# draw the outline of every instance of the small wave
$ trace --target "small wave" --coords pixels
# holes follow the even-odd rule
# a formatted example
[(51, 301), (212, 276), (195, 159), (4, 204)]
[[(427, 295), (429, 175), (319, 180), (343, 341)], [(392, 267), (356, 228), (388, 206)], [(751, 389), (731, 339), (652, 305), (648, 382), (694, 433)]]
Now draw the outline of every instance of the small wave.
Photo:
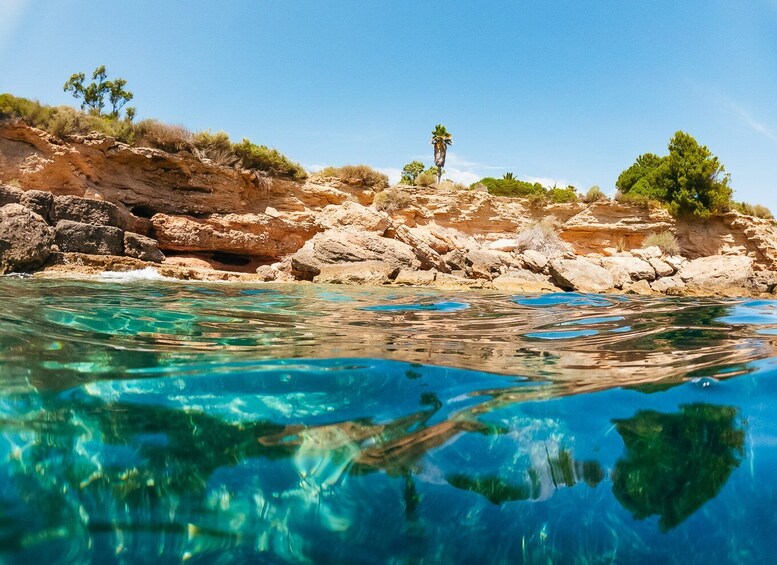
[(101, 273), (98, 278), (102, 280), (107, 280), (111, 282), (129, 282), (138, 281), (159, 280), (170, 281), (177, 280), (170, 277), (163, 276), (155, 269), (151, 267), (147, 267), (143, 269), (122, 272), (108, 271)]

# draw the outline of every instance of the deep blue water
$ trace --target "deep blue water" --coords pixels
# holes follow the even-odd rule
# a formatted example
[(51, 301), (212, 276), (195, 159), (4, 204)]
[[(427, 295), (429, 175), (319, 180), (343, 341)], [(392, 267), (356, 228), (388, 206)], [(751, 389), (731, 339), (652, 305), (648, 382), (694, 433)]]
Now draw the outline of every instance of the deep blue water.
[(777, 555), (777, 302), (757, 300), (659, 299), (565, 293), (539, 296), (298, 285), (187, 284), (156, 281), (54, 281), (0, 278), (0, 557), (4, 562), (251, 562), (768, 563)]

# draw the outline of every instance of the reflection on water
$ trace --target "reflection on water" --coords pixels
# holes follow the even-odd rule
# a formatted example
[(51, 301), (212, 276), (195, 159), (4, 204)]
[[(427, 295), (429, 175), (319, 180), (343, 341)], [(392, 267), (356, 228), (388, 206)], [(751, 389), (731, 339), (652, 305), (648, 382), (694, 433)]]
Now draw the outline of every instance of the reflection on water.
[(565, 562), (574, 561), (765, 562), (776, 553), (777, 390), (772, 329), (777, 328), (775, 302), (654, 299), (565, 294), (536, 297), (302, 286), (189, 285), (162, 283), (113, 284), (0, 279), (0, 555), (10, 559), (62, 561), (181, 560), (346, 561)]

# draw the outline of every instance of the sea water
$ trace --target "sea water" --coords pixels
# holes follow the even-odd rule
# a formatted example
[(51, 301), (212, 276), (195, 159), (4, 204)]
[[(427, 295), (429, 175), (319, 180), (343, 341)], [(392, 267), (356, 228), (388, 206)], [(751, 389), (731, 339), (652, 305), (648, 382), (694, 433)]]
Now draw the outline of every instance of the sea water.
[(777, 301), (652, 298), (567, 293), (529, 296), (496, 293), (324, 286), (182, 283), (131, 276), (98, 281), (0, 278), (0, 561), (25, 563), (86, 562), (344, 562), (667, 563), (774, 562), (777, 545)]

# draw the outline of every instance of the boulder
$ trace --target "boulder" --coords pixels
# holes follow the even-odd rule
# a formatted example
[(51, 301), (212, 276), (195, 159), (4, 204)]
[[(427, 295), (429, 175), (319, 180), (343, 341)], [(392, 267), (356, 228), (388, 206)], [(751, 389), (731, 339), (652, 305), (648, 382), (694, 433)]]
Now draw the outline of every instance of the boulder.
[(671, 294), (677, 295), (686, 285), (679, 276), (673, 276), (671, 277), (662, 277), (650, 283), (651, 289), (655, 292)]
[(434, 269), (441, 272), (450, 272), (450, 268), (446, 262), (441, 256), (428, 242), (430, 235), (421, 231), (409, 228), (400, 225), (395, 230), (394, 237), (396, 240), (409, 245), (418, 260), (419, 260), (421, 269)]
[(489, 243), (487, 248), (490, 250), (508, 252), (512, 252), (517, 251), (521, 243), (516, 239), (503, 238)]
[(124, 233), (121, 229), (110, 226), (94, 225), (68, 220), (60, 220), (56, 226), (55, 240), (61, 251), (101, 255), (122, 255), (124, 250)]
[(675, 271), (674, 267), (668, 263), (660, 259), (656, 258), (650, 258), (649, 262), (658, 277), (664, 277), (671, 276)]
[(545, 271), (549, 261), (547, 257), (542, 253), (538, 251), (529, 249), (522, 253), (522, 257), (525, 267), (534, 272), (539, 273)]
[(317, 283), (373, 285), (381, 285), (389, 283), (392, 279), (396, 277), (399, 271), (399, 267), (389, 265), (380, 261), (365, 261), (361, 262), (331, 265), (322, 265), (319, 273), (313, 280)]
[(745, 287), (752, 276), (753, 259), (746, 256), (730, 256), (716, 255), (714, 256), (702, 257), (688, 262), (678, 273), (679, 277), (689, 286), (703, 289), (741, 287)]
[(23, 272), (35, 269), (43, 265), (51, 253), (51, 248), (54, 243), (54, 230), (48, 226), (42, 217), (19, 204), (11, 203), (0, 208), (0, 274), (15, 272)]
[(387, 214), (364, 206), (354, 201), (346, 201), (339, 205), (331, 205), (324, 208), (318, 219), (320, 223), (325, 229), (354, 227), (367, 231), (383, 234), (391, 224), (391, 220)]
[(632, 282), (631, 275), (626, 267), (619, 262), (613, 262), (600, 260), (595, 262), (607, 270), (613, 278), (615, 288), (622, 288)]
[(615, 257), (605, 257), (600, 260), (601, 266), (608, 270), (613, 269), (613, 272), (627, 272), (631, 281), (645, 280), (650, 281), (655, 280), (656, 276), (656, 271), (647, 261), (636, 257), (623, 257), (617, 256)]
[(614, 287), (614, 280), (610, 273), (605, 269), (583, 258), (569, 259), (558, 258), (549, 262), (549, 272), (554, 283), (563, 289), (584, 292), (601, 292)]
[(648, 246), (650, 247), (639, 249), (632, 249), (631, 252), (632, 255), (646, 261), (652, 258), (657, 258), (661, 257), (662, 253), (660, 248), (656, 246)]
[(6, 185), (0, 185), (0, 207), (4, 206), (7, 204), (16, 204), (20, 203), (23, 191), (17, 188)]
[(165, 258), (164, 254), (159, 249), (157, 241), (151, 238), (138, 234), (130, 232), (124, 232), (124, 255), (147, 261), (161, 263)]
[(437, 274), (433, 271), (416, 271), (407, 269), (403, 269), (398, 272), (393, 284), (411, 286), (427, 286), (431, 285), (435, 282)]
[(20, 203), (45, 219), (49, 217), (54, 197), (52, 193), (38, 190), (28, 190), (23, 193), (20, 200)]
[[(483, 279), (473, 279), (464, 277), (459, 275), (442, 273), (436, 273), (433, 285), (436, 289), (447, 290), (482, 289), (484, 287), (484, 283)], [(429, 272), (420, 272), (420, 274), (425, 274)]]
[(123, 215), (117, 206), (109, 202), (72, 196), (55, 196), (51, 205), (50, 218), (52, 224), (58, 224), (60, 220), (65, 220), (98, 226), (111, 226), (124, 229), (126, 225)]
[(649, 295), (653, 295), (653, 290), (649, 282), (645, 280), (641, 280), (629, 283), (622, 288), (626, 294)]
[(472, 248), (467, 252), (465, 260), (467, 266), (471, 271), (474, 277), (483, 279), (492, 280), (495, 276), (499, 276), (503, 262), (502, 258), (498, 252), (483, 250), (485, 249)]
[(526, 269), (511, 269), (494, 279), (492, 283), (495, 289), (505, 292), (514, 293), (522, 293), (551, 292), (560, 290), (556, 286), (551, 283), (548, 277), (531, 271)]
[(311, 279), (319, 274), (323, 265), (364, 262), (369, 261), (381, 261), (393, 267), (403, 267), (417, 269), (421, 265), (411, 247), (398, 241), (380, 236), (372, 232), (366, 232), (351, 228), (336, 228), (317, 234), (291, 257), (292, 270), (303, 278)]

